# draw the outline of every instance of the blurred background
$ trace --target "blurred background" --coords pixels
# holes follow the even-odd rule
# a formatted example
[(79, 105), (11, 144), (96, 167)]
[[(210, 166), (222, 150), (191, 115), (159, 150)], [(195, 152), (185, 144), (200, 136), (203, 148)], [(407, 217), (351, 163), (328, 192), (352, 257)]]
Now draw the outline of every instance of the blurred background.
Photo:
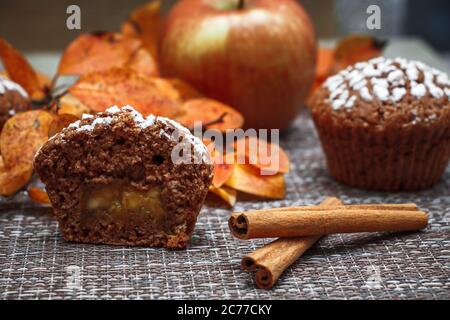
[[(322, 39), (339, 37), (344, 34), (359, 32), (376, 34), (385, 37), (416, 37), (424, 39), (450, 61), (450, 0), (334, 0), (300, 0), (312, 17), (319, 37)], [(147, 0), (0, 0), (0, 36), (4, 37), (20, 50), (28, 52), (39, 51), (60, 51), (80, 32), (66, 30), (66, 7), (74, 3), (81, 7), (82, 15), (82, 32), (97, 30), (117, 30), (130, 11)], [(382, 11), (382, 30), (370, 33), (365, 24), (367, 16), (366, 9), (371, 4), (378, 4)], [(177, 0), (163, 0), (164, 11), (168, 10)]]

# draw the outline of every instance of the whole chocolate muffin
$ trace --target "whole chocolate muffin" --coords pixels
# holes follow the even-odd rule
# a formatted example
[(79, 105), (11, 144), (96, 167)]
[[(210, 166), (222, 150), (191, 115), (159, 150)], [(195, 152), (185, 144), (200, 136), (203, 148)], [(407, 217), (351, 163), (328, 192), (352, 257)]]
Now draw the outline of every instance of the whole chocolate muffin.
[(0, 76), (0, 130), (2, 129), (7, 120), (15, 115), (16, 113), (26, 111), (31, 109), (31, 104), (28, 95), (24, 89), (18, 84), (14, 82), (4, 78)]
[(400, 58), (392, 59), (379, 58), (366, 62), (357, 64), (328, 79), (317, 93), (311, 106), (313, 118), (321, 140), (331, 174), (339, 181), (355, 187), (385, 191), (412, 191), (431, 187), (440, 180), (448, 164), (450, 156), (450, 82), (447, 75), (420, 62), (410, 61)]
[(74, 123), (50, 139), (37, 153), (34, 165), (47, 190), (64, 238), (69, 241), (121, 245), (132, 245), (174, 248), (185, 248), (189, 240), (212, 179), (213, 169), (207, 150), (203, 143), (186, 129), (174, 121), (161, 117), (149, 116), (145, 118), (131, 107), (114, 107), (95, 115), (84, 115), (82, 119)]

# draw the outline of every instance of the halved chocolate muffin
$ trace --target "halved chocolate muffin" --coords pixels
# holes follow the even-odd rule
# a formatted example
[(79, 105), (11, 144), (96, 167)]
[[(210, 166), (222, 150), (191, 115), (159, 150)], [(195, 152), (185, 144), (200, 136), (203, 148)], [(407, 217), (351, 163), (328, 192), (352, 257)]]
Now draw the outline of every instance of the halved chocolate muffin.
[(35, 168), (41, 179), (45, 184), (64, 238), (69, 241), (121, 245), (132, 245), (174, 248), (184, 248), (189, 241), (213, 176), (213, 168), (206, 148), (200, 140), (176, 122), (166, 118), (151, 116), (145, 118), (131, 107), (120, 108), (114, 107), (93, 116), (88, 114), (50, 139), (37, 154), (35, 160)]
[(24, 89), (18, 84), (8, 79), (4, 78), (0, 75), (0, 130), (2, 129), (7, 120), (15, 115), (16, 113), (26, 111), (31, 109), (31, 102), (28, 95)]

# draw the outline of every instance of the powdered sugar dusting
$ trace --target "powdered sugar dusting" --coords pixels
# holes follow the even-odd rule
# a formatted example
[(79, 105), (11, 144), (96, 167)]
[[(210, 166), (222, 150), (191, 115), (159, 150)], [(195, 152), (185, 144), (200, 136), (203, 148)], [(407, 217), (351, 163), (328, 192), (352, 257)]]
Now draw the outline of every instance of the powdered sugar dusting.
[[(171, 119), (163, 117), (157, 117), (156, 120), (164, 123), (173, 127), (184, 134), (184, 140), (193, 145), (195, 153), (201, 156), (203, 162), (208, 163), (212, 163), (209, 157), (209, 153), (206, 147), (202, 141), (197, 137), (192, 134), (189, 130), (177, 122)], [(177, 137), (169, 137), (175, 140)], [(159, 134), (165, 135), (165, 132)]]
[[(121, 108), (114, 106), (105, 110), (105, 117), (100, 117), (96, 118), (89, 124), (81, 125), (81, 121), (79, 120), (69, 125), (68, 128), (73, 129), (80, 132), (85, 131), (92, 131), (97, 125), (109, 125), (115, 121), (116, 115), (122, 112), (127, 112), (132, 116), (134, 121), (140, 128), (145, 129), (153, 125), (157, 122), (162, 123), (175, 129), (176, 129), (177, 133), (181, 133), (181, 137), (185, 140), (182, 140), (189, 143), (194, 147), (194, 152), (201, 157), (202, 161), (206, 163), (210, 163), (209, 153), (206, 147), (200, 139), (192, 134), (189, 130), (177, 122), (167, 118), (150, 115), (145, 118), (131, 106), (126, 106)], [(160, 129), (160, 135), (165, 138), (173, 141), (178, 142), (180, 135), (170, 135), (166, 130)], [(82, 116), (83, 120), (95, 118), (94, 116), (86, 114)]]
[(332, 109), (336, 111), (343, 108), (350, 109), (354, 106), (357, 98), (352, 92), (356, 92), (363, 101), (370, 102), (377, 100), (383, 103), (397, 103), (403, 100), (407, 95), (409, 90), (412, 96), (419, 99), (428, 96), (438, 99), (446, 97), (450, 99), (450, 81), (448, 75), (436, 69), (430, 67), (421, 62), (415, 61), (409, 61), (403, 58), (389, 59), (382, 57), (365, 62), (357, 63), (354, 67), (350, 67), (331, 77), (326, 81), (324, 85), (329, 91), (329, 99)]
[(79, 120), (77, 121), (76, 121), (72, 123), (67, 127), (70, 129), (78, 129), (80, 127), (81, 121)]
[(8, 79), (4, 78), (0, 76), (0, 94), (4, 94), (7, 91), (15, 91), (17, 92), (25, 98), (28, 98), (28, 95), (26, 91), (18, 84)]
[(121, 112), (121, 109), (117, 106), (113, 106), (107, 109), (106, 110), (105, 112), (108, 113), (113, 114)]
[(421, 98), (425, 96), (427, 92), (427, 90), (424, 84), (419, 84), (415, 82), (412, 82), (411, 90), (411, 94), (416, 97), (419, 98)]
[(89, 119), (93, 118), (94, 116), (90, 114), (83, 114), (82, 116), (82, 120)]
[(378, 85), (374, 85), (373, 88), (373, 90), (378, 99), (382, 101), (388, 101), (390, 97), (389, 91), (387, 87), (382, 86)]
[(446, 88), (445, 91), (445, 92), (449, 99), (450, 99), (450, 88)]
[(354, 104), (355, 103), (357, 98), (356, 96), (352, 96), (347, 102), (346, 101), (345, 108), (352, 108)]
[(361, 88), (359, 92), (361, 96), (366, 102), (370, 102), (373, 101), (373, 97), (370, 93), (368, 88), (366, 87), (362, 87), (364, 88)]
[(397, 102), (403, 99), (404, 96), (406, 95), (407, 91), (405, 88), (394, 88), (393, 91), (392, 96), (392, 100), (396, 102)]

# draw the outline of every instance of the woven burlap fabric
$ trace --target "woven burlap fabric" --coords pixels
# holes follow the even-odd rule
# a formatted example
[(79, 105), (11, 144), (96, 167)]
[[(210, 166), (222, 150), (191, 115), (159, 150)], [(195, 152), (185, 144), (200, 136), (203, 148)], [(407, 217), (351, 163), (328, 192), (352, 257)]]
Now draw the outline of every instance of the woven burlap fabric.
[(0, 298), (5, 299), (107, 299), (354, 299), (429, 299), (450, 298), (450, 232), (449, 223), (450, 201), (450, 169), (446, 174), (442, 182), (433, 189), (417, 193), (393, 194), (370, 192), (348, 188), (334, 181), (327, 173), (323, 154), (308, 114), (303, 114), (290, 131), (283, 134), (282, 142), (293, 163), (291, 172), (287, 177), (287, 198), (282, 201), (258, 201), (245, 199), (237, 204), (235, 210), (280, 206), (317, 204), (327, 196), (337, 196), (347, 203), (393, 203), (414, 202), (430, 213), (430, 227), (421, 233), (396, 234), (384, 233), (328, 236), (285, 272), (271, 292), (256, 289), (250, 274), (242, 272), (239, 266), (241, 257), (270, 240), (242, 241), (233, 238), (228, 231), (227, 220), (231, 211), (209, 205), (204, 208), (199, 218), (190, 248), (185, 251), (72, 244), (64, 242), (59, 234), (57, 224), (45, 208), (38, 208), (28, 202), (23, 194), (9, 200), (3, 199), (0, 208)]

